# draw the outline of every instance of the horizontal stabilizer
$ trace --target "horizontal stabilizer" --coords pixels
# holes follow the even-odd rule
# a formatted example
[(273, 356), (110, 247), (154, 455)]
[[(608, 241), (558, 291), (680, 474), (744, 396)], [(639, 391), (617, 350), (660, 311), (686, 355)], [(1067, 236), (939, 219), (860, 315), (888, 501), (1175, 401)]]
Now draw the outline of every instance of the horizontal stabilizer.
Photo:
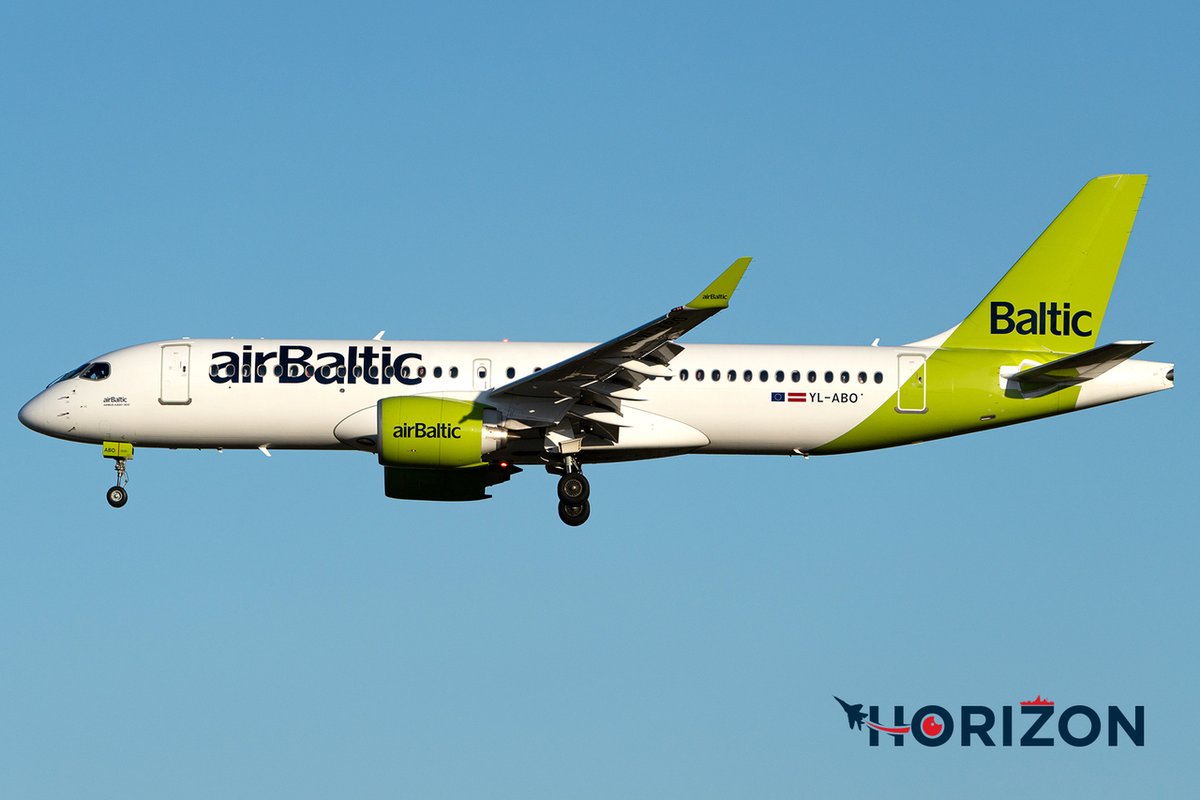
[(1122, 341), (1108, 344), (1018, 372), (1008, 377), (1008, 381), (1018, 383), (1023, 389), (1060, 388), (1077, 385), (1096, 378), (1150, 346), (1154, 342), (1146, 341)]

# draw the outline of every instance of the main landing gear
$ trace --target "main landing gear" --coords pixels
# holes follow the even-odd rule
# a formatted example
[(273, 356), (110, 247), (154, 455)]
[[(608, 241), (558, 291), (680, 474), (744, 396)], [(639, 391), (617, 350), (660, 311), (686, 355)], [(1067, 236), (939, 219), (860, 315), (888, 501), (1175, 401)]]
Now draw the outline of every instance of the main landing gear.
[(558, 482), (557, 491), (559, 500), (558, 509), (559, 518), (567, 525), (575, 527), (584, 524), (590, 516), (590, 484), (581, 472), (581, 468), (576, 459), (569, 457), (564, 462), (564, 470)]
[(128, 493), (124, 487), (128, 484), (128, 479), (124, 457), (115, 457), (115, 468), (117, 475), (117, 483), (107, 490), (106, 497), (108, 504), (114, 508), (120, 508), (124, 506), (128, 499)]

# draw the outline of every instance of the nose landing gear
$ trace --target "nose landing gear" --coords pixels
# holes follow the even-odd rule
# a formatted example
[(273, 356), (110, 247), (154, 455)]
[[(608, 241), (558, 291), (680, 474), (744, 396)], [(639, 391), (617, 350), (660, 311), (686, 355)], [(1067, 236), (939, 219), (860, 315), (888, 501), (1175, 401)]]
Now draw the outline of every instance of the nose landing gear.
[(581, 468), (576, 459), (569, 457), (564, 462), (564, 471), (559, 480), (557, 490), (559, 500), (558, 513), (560, 520), (571, 527), (583, 525), (590, 517), (590, 484), (581, 472)]
[(110, 506), (114, 508), (120, 508), (124, 506), (128, 499), (128, 493), (124, 487), (128, 482), (128, 477), (126, 471), (125, 458), (118, 456), (115, 460), (115, 468), (117, 475), (117, 483), (107, 490), (106, 498)]
[(133, 458), (133, 445), (128, 443), (110, 442), (104, 442), (102, 453), (105, 458), (113, 458), (117, 477), (116, 484), (107, 490), (106, 499), (109, 505), (114, 508), (120, 508), (124, 506), (129, 498), (125, 487), (129, 481), (126, 470), (126, 460)]

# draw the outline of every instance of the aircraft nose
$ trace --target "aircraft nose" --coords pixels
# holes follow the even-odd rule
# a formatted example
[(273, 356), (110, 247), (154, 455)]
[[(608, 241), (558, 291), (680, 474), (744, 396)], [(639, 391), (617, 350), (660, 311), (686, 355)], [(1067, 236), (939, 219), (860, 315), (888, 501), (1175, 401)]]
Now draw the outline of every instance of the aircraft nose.
[(18, 413), (18, 419), (26, 427), (36, 432), (44, 434), (51, 433), (56, 416), (52, 400), (43, 392), (30, 400), (22, 406)]

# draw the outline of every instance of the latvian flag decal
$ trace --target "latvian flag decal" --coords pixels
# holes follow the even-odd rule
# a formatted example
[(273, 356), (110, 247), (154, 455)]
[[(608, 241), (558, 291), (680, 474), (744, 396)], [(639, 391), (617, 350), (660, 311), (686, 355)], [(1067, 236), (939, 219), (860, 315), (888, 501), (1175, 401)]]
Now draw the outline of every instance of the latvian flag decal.
[(806, 402), (806, 394), (802, 392), (771, 392), (771, 402)]

